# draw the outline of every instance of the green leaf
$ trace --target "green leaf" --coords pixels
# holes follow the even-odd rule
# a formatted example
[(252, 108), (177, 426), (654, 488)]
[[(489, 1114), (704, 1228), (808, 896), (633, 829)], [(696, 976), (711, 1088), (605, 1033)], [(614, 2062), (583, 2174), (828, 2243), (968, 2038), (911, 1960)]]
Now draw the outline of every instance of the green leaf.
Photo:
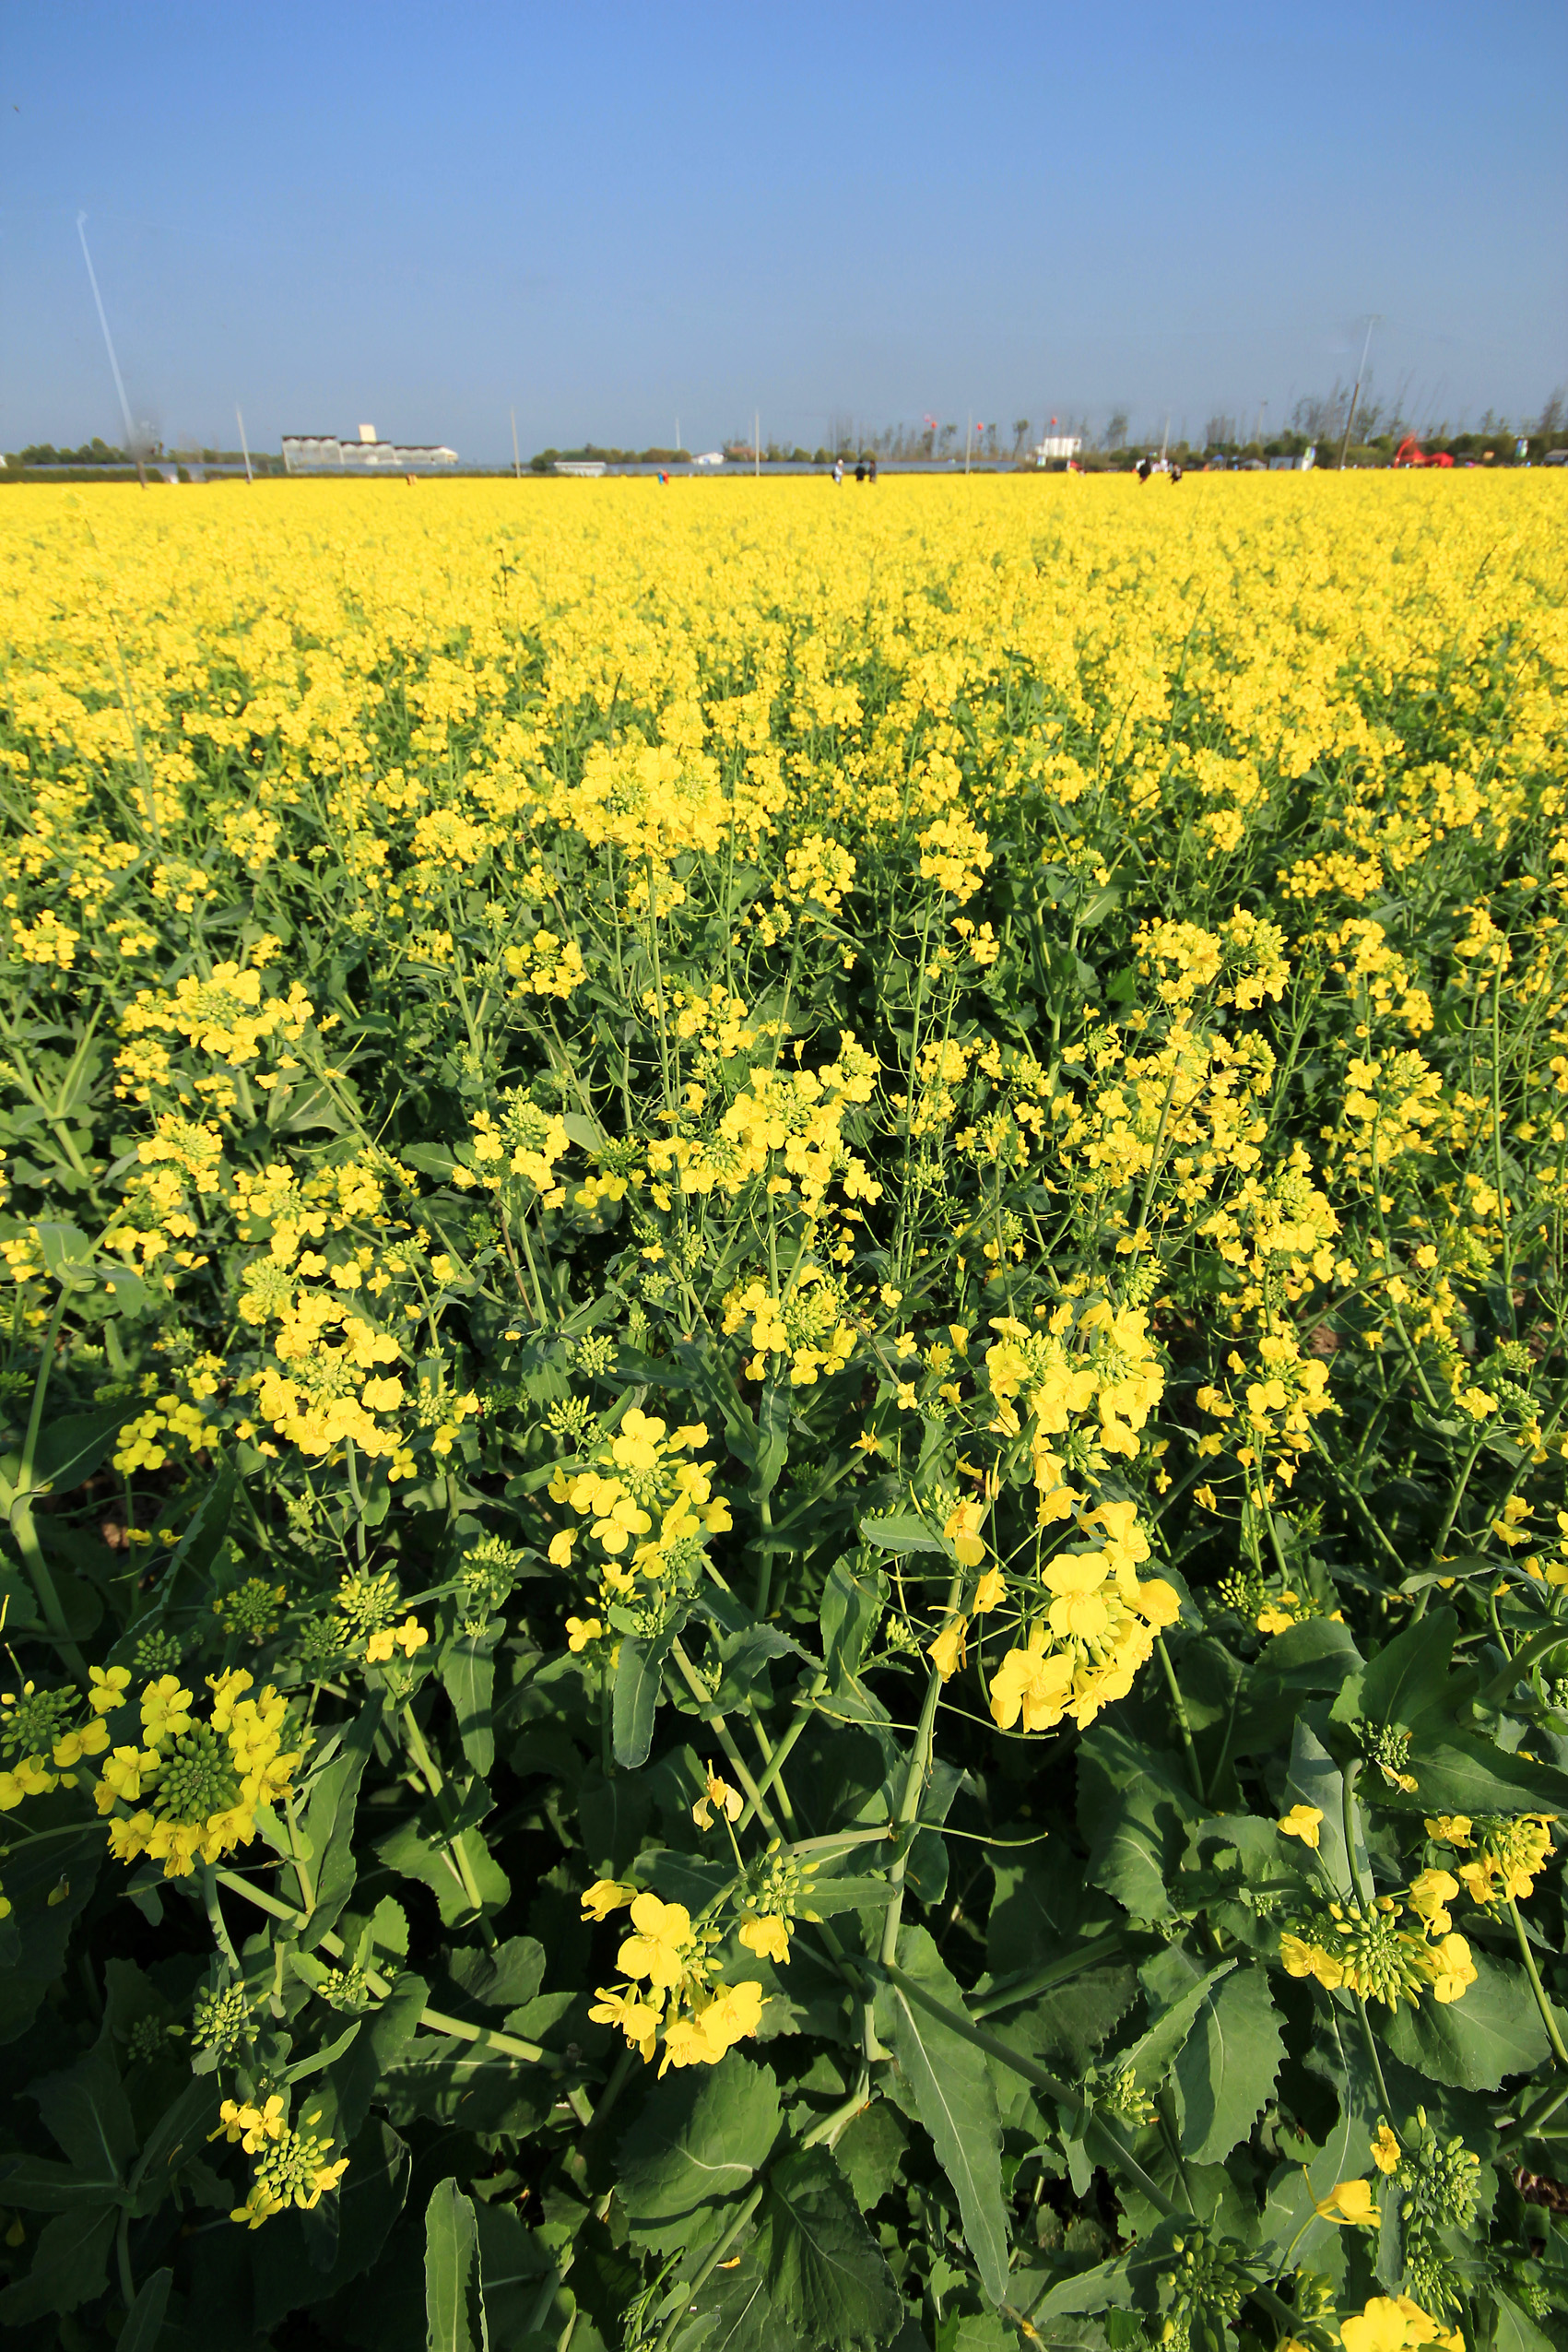
[[(1321, 1812), (1319, 1855), (1336, 1887), (1343, 1896), (1350, 1893), (1352, 1885), (1344, 1829), (1344, 1781), (1339, 1767), (1308, 1725), (1299, 1719), (1295, 1726), (1286, 1791), (1287, 1804), (1299, 1802)], [(1365, 1841), (1365, 1827), (1357, 1812), (1358, 1873), (1363, 1885), (1370, 1877), (1370, 1864)]]
[(429, 1885), (436, 1895), (442, 1922), (449, 1927), (468, 1924), (476, 1915), (458, 1865), (454, 1846), (460, 1847), (486, 1913), (500, 1910), (511, 1897), (510, 1882), (494, 1860), (477, 1826), (463, 1828), (455, 1841), (448, 1839), (431, 1807), (423, 1809), (419, 1821), (407, 1820), (376, 1844), (374, 1850), (379, 1860), (401, 1875)]
[(74, 2167), (79, 2180), (93, 2184), (104, 2196), (112, 2197), (122, 2189), (126, 2169), (136, 2151), (136, 2135), (131, 2110), (123, 2089), (110, 2036), (106, 2028), (96, 2044), (72, 2067), (46, 2076), (29, 2086), (27, 2095), (36, 2101), (45, 2124)]
[(450, 2178), (437, 2182), (426, 2208), (425, 2264), (427, 2352), (488, 2352), (489, 2341), (484, 2308), (477, 2236), (473, 2204)]
[(1555, 2352), (1555, 2346), (1513, 2299), (1499, 2290), (1493, 2289), (1490, 2352)]
[(802, 2339), (775, 2311), (769, 2297), (767, 2262), (772, 2246), (772, 2234), (765, 2227), (745, 2240), (732, 2268), (720, 2266), (686, 2303), (686, 2314), (672, 2345), (672, 2352), (796, 2352)]
[(0, 1971), (0, 2045), (14, 2041), (26, 2032), (49, 1991), (61, 1978), (72, 1929), (92, 1897), (105, 1852), (101, 1825), (84, 1821), (74, 1838), (61, 1835), (50, 1814), (72, 1801), (61, 1794), (38, 1801), (29, 1811), (29, 1828), (51, 1828), (50, 1838), (14, 1846), (4, 1868), (5, 1893), (14, 1906), (11, 1918), (0, 1925), (6, 1949)]
[(578, 1821), (590, 1866), (597, 1875), (618, 1878), (630, 1868), (643, 1843), (652, 1815), (652, 1797), (643, 1779), (618, 1772), (607, 1778), (595, 1771), (584, 1774), (577, 1794)]
[(895, 2110), (886, 2098), (876, 2099), (854, 2118), (833, 2144), (832, 2156), (850, 2183), (851, 2191), (862, 2213), (869, 2213), (897, 2180), (909, 2140)]
[[(986, 2294), (997, 2304), (1006, 2297), (1008, 2267), (1007, 2215), (1001, 2191), (1001, 2128), (995, 2090), (984, 2053), (912, 2000), (898, 1985), (883, 1984), (875, 1996), (878, 2030), (892, 2051), (916, 2110), (958, 2198), (964, 2233)], [(962, 2014), (963, 1995), (925, 1930), (911, 1927), (900, 1932), (897, 1964), (948, 2006)]]
[(302, 1941), (311, 1945), (334, 1927), (353, 1889), (358, 1870), (352, 1843), (359, 1792), (365, 1767), (372, 1751), (383, 1705), (379, 1694), (368, 1701), (347, 1729), (336, 1755), (312, 1780), (301, 1826), (315, 1860), (315, 1903)]
[(1359, 1695), (1361, 1714), (1371, 1722), (1401, 1725), (1415, 1732), (1427, 1716), (1449, 1712), (1449, 1698), (1454, 1681), (1450, 1665), (1458, 1620), (1452, 1609), (1437, 1606), (1388, 1642), (1367, 1665), (1362, 1677)]
[(214, 2122), (218, 2093), (209, 2077), (193, 2079), (158, 2120), (142, 2146), (130, 2183), (136, 2195), (136, 2211), (143, 2216), (154, 2212), (169, 2193), (181, 2165), (205, 2151), (206, 2136)]
[(637, 1768), (646, 1762), (651, 1747), (655, 1714), (661, 1692), (664, 1666), (680, 1629), (674, 1624), (645, 1643), (631, 1635), (621, 1637), (613, 1689), (612, 1721), (615, 1761), (624, 1768)]
[(458, 2037), (421, 2033), (387, 2066), (379, 2096), (395, 2123), (403, 2124), (423, 2118), (466, 2132), (527, 2136), (548, 2113), (557, 2098), (557, 2076)]
[(1549, 2040), (1523, 1969), (1503, 1966), (1472, 1946), (1472, 1960), (1479, 1977), (1457, 2002), (1442, 2005), (1424, 1994), (1417, 2010), (1402, 2003), (1391, 2019), (1380, 2005), (1370, 2011), (1377, 2032), (1398, 2059), (1437, 2083), (1470, 2090), (1496, 2090), (1508, 2077), (1535, 2071), (1550, 2055)]
[(98, 1469), (112, 1450), (122, 1427), (136, 1408), (133, 1402), (46, 1421), (41, 1433), (33, 1467), (35, 1487), (46, 1487), (62, 1495), (77, 1488)]
[(331, 2080), (336, 2098), (338, 2133), (348, 2142), (357, 2136), (383, 2082), (410, 2046), (430, 1995), (427, 1982), (417, 1975), (403, 1973), (395, 1977), (389, 1995), (366, 2020), (365, 2029), (332, 2068)]
[(1266, 1971), (1260, 1966), (1241, 1968), (1208, 1989), (1174, 2066), (1176, 2102), (1184, 2157), (1198, 2164), (1220, 2163), (1248, 2133), (1272, 2091), (1284, 2051), (1281, 2025), (1271, 1998)]
[(162, 2267), (150, 2274), (138, 2288), (116, 2341), (116, 2352), (155, 2352), (162, 2330), (173, 2274), (170, 2268)]
[(928, 1553), (951, 1557), (950, 1547), (914, 1513), (896, 1512), (883, 1517), (867, 1516), (859, 1521), (858, 1531), (862, 1541), (879, 1549), (898, 1554)]
[(543, 1981), (547, 1956), (543, 1944), (531, 1935), (509, 1939), (490, 1950), (466, 1948), (452, 1954), (449, 1969), (453, 1983), (472, 2001), (485, 2006), (507, 2010), (518, 2007), (534, 1998)]
[(813, 2346), (880, 2347), (897, 2333), (902, 2316), (901, 2301), (884, 2259), (854, 2205), (828, 2151), (819, 2148), (793, 2155), (772, 2172), (760, 2215), (762, 2260), (769, 2300), (776, 2318)]
[(635, 2238), (665, 2252), (685, 2245), (703, 2207), (746, 2188), (771, 2153), (780, 2127), (780, 2107), (773, 2073), (731, 2051), (715, 2067), (678, 2072), (654, 2085), (641, 2116), (621, 2137), (618, 2152), (617, 2193)]
[(409, 2149), (391, 2125), (377, 2117), (345, 2145), (340, 2111), (336, 2153), (348, 2155), (348, 2168), (330, 2204), (337, 2226), (332, 2261), (319, 2268), (311, 2260), (305, 2228), (315, 2217), (289, 2211), (277, 2216), (251, 2241), (255, 2286), (254, 2324), (260, 2334), (266, 2335), (292, 2311), (317, 2305), (372, 2268), (405, 2204), (410, 2168)]
[(1381, 1806), (1423, 1813), (1513, 1814), (1539, 1811), (1568, 1813), (1568, 1774), (1506, 1751), (1490, 1740), (1446, 1729), (1439, 1738), (1414, 1743), (1408, 1768), (1418, 1780), (1414, 1795), (1389, 1789), (1376, 1777), (1363, 1772), (1360, 1787)]
[[(1205, 2008), (1213, 1991), (1238, 1965), (1234, 1960), (1227, 1960), (1193, 1981), (1166, 2005), (1143, 2034), (1127, 2050), (1114, 2053), (1116, 2072), (1131, 2072), (1138, 2088), (1147, 2094), (1161, 2085), (1184, 2046), (1198, 2015)], [(1173, 1951), (1169, 1957), (1185, 1962), (1185, 1956)]]
[(52, 1278), (70, 1290), (91, 1289), (99, 1276), (92, 1244), (75, 1223), (62, 1221), (41, 1222), (32, 1228), (45, 1267)]
[(825, 1582), (819, 1613), (822, 1650), (831, 1686), (835, 1687), (856, 1674), (869, 1639), (886, 1606), (888, 1581), (879, 1571), (869, 1575), (857, 1572), (853, 1554), (837, 1559)]
[(748, 1495), (754, 1506), (760, 1506), (772, 1493), (787, 1460), (792, 1401), (792, 1392), (788, 1376), (771, 1369), (765, 1377), (757, 1411), (758, 1443)]
[(107, 2259), (119, 2218), (114, 2206), (97, 2206), (61, 2213), (43, 2226), (28, 2275), (0, 2293), (0, 2322), (18, 2325), (51, 2313), (69, 2312), (104, 2291), (107, 2282)]
[(458, 1635), (442, 1646), (440, 1667), (442, 1683), (453, 1707), (464, 1752), (471, 1769), (482, 1779), (488, 1776), (493, 1765), (495, 1751), (492, 1715), (494, 1672), (493, 1643), (489, 1636), (478, 1637)]
[(1135, 1920), (1152, 1921), (1169, 1918), (1173, 1908), (1168, 1888), (1173, 1880), (1184, 1840), (1183, 1823), (1195, 1813), (1194, 1800), (1182, 1766), (1171, 1752), (1147, 1747), (1102, 1719), (1084, 1739), (1079, 1749), (1079, 1818), (1091, 1848), (1085, 1873), (1091, 1883), (1111, 1894)]
[(1329, 1618), (1315, 1618), (1298, 1623), (1268, 1640), (1256, 1661), (1255, 1683), (1267, 1680), (1287, 1690), (1308, 1693), (1338, 1692), (1362, 1665), (1362, 1656), (1348, 1628)]

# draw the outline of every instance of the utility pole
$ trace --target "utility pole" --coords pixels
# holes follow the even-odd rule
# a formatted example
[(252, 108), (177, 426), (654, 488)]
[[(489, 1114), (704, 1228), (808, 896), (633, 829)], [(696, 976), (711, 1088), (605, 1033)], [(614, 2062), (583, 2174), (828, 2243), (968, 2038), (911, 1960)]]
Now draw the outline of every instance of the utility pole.
[(967, 411), (966, 419), (965, 475), (969, 475), (971, 468), (971, 446), (973, 431), (973, 411)]
[(96, 307), (108, 354), (124, 421), (127, 446), (136, 463), (139, 481), (144, 490), (147, 486), (145, 466), (136, 441), (125, 392), (85, 234), (86, 212), (79, 212), (77, 218), (78, 232)]
[(1353, 390), (1342, 441), (1339, 466), (1344, 470), (1352, 423), (1364, 373), (1373, 328), (1380, 320), (1381, 314), (1369, 314), (1361, 363)]
[(515, 418), (515, 409), (514, 406), (510, 409), (512, 436), (513, 448), (514, 479), (520, 479), (520, 459)]
[(754, 476), (760, 479), (760, 411), (754, 411)]
[(236, 403), (236, 415), (248, 484), (252, 483), (253, 479), (244, 427), (240, 405)]
[(1259, 401), (1254, 438), (1257, 444), (1261, 455), (1263, 447), (1263, 420), (1267, 403), (1266, 398)]
[(678, 458), (682, 445), (680, 438), (680, 421), (678, 414), (675, 420), (676, 425), (675, 455)]

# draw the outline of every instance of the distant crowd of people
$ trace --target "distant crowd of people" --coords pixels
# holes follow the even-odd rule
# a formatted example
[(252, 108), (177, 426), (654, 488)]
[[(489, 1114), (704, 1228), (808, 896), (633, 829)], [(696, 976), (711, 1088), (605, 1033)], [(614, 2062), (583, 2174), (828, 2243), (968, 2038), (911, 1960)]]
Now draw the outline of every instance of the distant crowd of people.
[[(855, 470), (855, 478), (857, 483), (868, 482), (875, 484), (878, 479), (878, 458), (873, 455), (868, 460), (863, 456), (857, 459)], [(831, 477), (836, 486), (842, 485), (845, 476), (845, 460), (841, 456), (835, 458)]]

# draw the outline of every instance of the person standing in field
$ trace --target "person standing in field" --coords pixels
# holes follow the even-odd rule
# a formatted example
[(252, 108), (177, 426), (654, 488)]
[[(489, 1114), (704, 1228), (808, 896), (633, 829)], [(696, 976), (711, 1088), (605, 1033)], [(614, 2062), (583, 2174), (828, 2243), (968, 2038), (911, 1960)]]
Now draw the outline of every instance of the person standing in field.
[(869, 460), (867, 479), (870, 484), (875, 485), (878, 479), (878, 458), (874, 454)]
[(833, 465), (831, 478), (835, 486), (842, 486), (844, 474), (843, 461), (842, 456), (837, 456)]

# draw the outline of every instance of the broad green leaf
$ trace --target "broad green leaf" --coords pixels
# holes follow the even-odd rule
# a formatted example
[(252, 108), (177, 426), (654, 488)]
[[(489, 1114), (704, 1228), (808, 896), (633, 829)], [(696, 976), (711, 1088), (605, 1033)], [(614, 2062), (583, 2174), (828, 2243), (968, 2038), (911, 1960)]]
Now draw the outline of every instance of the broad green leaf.
[(635, 1768), (645, 1763), (651, 1748), (655, 1715), (661, 1694), (664, 1666), (678, 1633), (678, 1626), (672, 1625), (646, 1643), (633, 1637), (622, 1636), (613, 1687), (612, 1718), (615, 1760), (623, 1768)]
[(775, 2318), (812, 2346), (881, 2347), (897, 2331), (902, 2314), (900, 2299), (880, 2251), (859, 2216), (828, 2151), (819, 2148), (792, 2155), (772, 2171), (759, 2217), (768, 2296)]
[(910, 1512), (896, 1512), (881, 1517), (867, 1516), (858, 1522), (858, 1531), (862, 1541), (878, 1549), (897, 1554), (927, 1553), (952, 1557), (950, 1546), (918, 1517)]
[(131, 2179), (138, 2214), (152, 2214), (166, 2198), (182, 2166), (205, 2153), (207, 2134), (214, 2125), (218, 2099), (218, 2090), (208, 2076), (193, 2079), (158, 2120), (140, 2150)]
[(666, 2252), (687, 2243), (693, 2220), (703, 2206), (747, 2188), (771, 2152), (780, 2127), (779, 2101), (773, 2074), (731, 2050), (716, 2066), (680, 2071), (654, 2085), (641, 2116), (622, 2136), (618, 2149), (617, 2194), (635, 2236)]
[(1361, 1715), (1373, 1723), (1398, 1725), (1419, 1733), (1424, 1719), (1447, 1715), (1453, 1679), (1450, 1661), (1458, 1621), (1452, 1609), (1438, 1606), (1394, 1637), (1367, 1664), (1362, 1675), (1359, 1693)]
[(500, 1910), (510, 1897), (511, 1884), (491, 1855), (486, 1840), (477, 1826), (463, 1829), (455, 1841), (448, 1839), (431, 1806), (422, 1809), (419, 1822), (406, 1821), (374, 1846), (377, 1858), (401, 1875), (425, 1884), (435, 1893), (443, 1923), (452, 1927), (468, 1923), (477, 1916), (456, 1858), (460, 1847), (485, 1912)]
[(103, 2292), (107, 2280), (106, 2263), (117, 2227), (118, 2210), (113, 2205), (84, 2207), (58, 2214), (43, 2226), (29, 2274), (0, 2294), (0, 2322), (17, 2326), (50, 2314), (69, 2312)]
[(693, 2297), (681, 2299), (684, 2312), (670, 2352), (796, 2352), (803, 2340), (774, 2309), (769, 2298), (767, 2261), (772, 2246), (772, 2231), (764, 2227), (746, 2239), (731, 2263), (713, 2271)]
[(1175, 1755), (1138, 1743), (1103, 1718), (1084, 1739), (1079, 1751), (1079, 1819), (1091, 1847), (1085, 1876), (1114, 1897), (1134, 1920), (1153, 1921), (1167, 1918), (1173, 1909), (1169, 1892), (1184, 1841), (1183, 1822), (1198, 1811), (1183, 1767)]
[(315, 1903), (303, 1940), (310, 1945), (334, 1927), (353, 1889), (357, 1873), (353, 1839), (360, 1788), (380, 1724), (383, 1704), (379, 1694), (369, 1700), (348, 1727), (336, 1754), (312, 1783), (301, 1826), (313, 1855)]
[(453, 1707), (465, 1755), (471, 1769), (482, 1779), (489, 1776), (494, 1762), (495, 1743), (492, 1721), (492, 1703), (495, 1671), (493, 1643), (489, 1637), (476, 1637), (458, 1634), (442, 1646), (440, 1666), (442, 1683)]
[(1256, 1680), (1273, 1683), (1287, 1690), (1311, 1693), (1338, 1692), (1356, 1674), (1363, 1661), (1348, 1627), (1329, 1618), (1314, 1618), (1293, 1625), (1267, 1642), (1256, 1661)]
[(489, 1950), (468, 1947), (454, 1953), (449, 1965), (452, 1982), (471, 2000), (485, 2006), (505, 2010), (519, 2007), (533, 1998), (542, 1983), (546, 1968), (545, 1947), (533, 1936), (513, 1937)]
[(886, 2098), (874, 2100), (854, 2118), (833, 2143), (832, 2155), (850, 2184), (855, 2202), (863, 2213), (868, 2213), (895, 2182), (908, 2146), (908, 2135), (894, 2109)]
[(99, 1269), (92, 1245), (77, 1226), (66, 1221), (39, 1222), (32, 1229), (46, 1270), (54, 1280), (72, 1291), (91, 1288), (99, 1277)]
[(1032, 1972), (1113, 1925), (1116, 1918), (1111, 1904), (1087, 1881), (1079, 1857), (1071, 1851), (1067, 1839), (1055, 1838), (1023, 1862), (993, 1859), (994, 1895), (986, 1932), (987, 1961), (994, 1980)]
[[(984, 2053), (911, 1999), (900, 1986), (884, 1983), (875, 1996), (878, 2029), (893, 2051), (908, 2091), (958, 2198), (964, 2233), (987, 2296), (997, 2304), (1006, 2297), (1008, 2264), (1007, 2213), (1001, 2192), (1001, 2127), (995, 2091)], [(964, 1997), (924, 1928), (904, 1928), (898, 1938), (898, 1965), (949, 2008), (963, 2013)]]
[(1198, 2164), (1220, 2163), (1248, 2134), (1272, 2091), (1284, 2051), (1281, 2024), (1272, 2001), (1265, 1968), (1254, 1967), (1239, 1969), (1208, 1989), (1174, 2065), (1175, 2095), (1184, 2155)]
[(43, 2121), (83, 2181), (94, 2183), (107, 2198), (118, 2193), (136, 2151), (136, 2133), (129, 2104), (123, 2089), (111, 2039), (106, 2029), (93, 2048), (71, 2067), (30, 2084), (26, 2094), (37, 2103)]
[(1236, 1961), (1227, 1960), (1195, 1980), (1166, 2006), (1145, 2031), (1127, 2050), (1116, 2052), (1113, 2062), (1118, 2074), (1130, 2071), (1140, 2091), (1149, 2093), (1163, 2082), (1212, 1992), (1236, 1967)]
[(1413, 1795), (1387, 1788), (1379, 1777), (1364, 1771), (1361, 1785), (1379, 1805), (1421, 1814), (1510, 1814), (1542, 1811), (1568, 1814), (1568, 1773), (1509, 1752), (1491, 1741), (1446, 1728), (1432, 1739), (1414, 1742), (1408, 1767), (1418, 1782)]
[(421, 2118), (468, 2132), (527, 2136), (555, 2105), (559, 2077), (511, 2056), (456, 2037), (420, 2032), (387, 2064), (377, 2098), (395, 2124), (410, 2123)]
[(536, 2313), (546, 2281), (555, 2290), (544, 2315), (546, 2344), (554, 2346), (567, 2318), (553, 2255), (535, 2232), (524, 2225), (513, 2205), (482, 2198), (475, 2200), (475, 2219), (477, 2232), (486, 2320), (493, 2343), (504, 2352), (521, 2352), (528, 2329)]
[(857, 1573), (854, 1554), (837, 1559), (824, 1584), (819, 1611), (819, 1625), (824, 1661), (831, 1687), (856, 1674), (868, 1641), (886, 1606), (888, 1581), (881, 1573)]
[(318, 2268), (309, 2257), (304, 2224), (313, 2217), (289, 2212), (276, 2216), (253, 2240), (256, 2327), (268, 2333), (291, 2311), (319, 2304), (372, 2268), (404, 2205), (410, 2170), (409, 2148), (389, 2124), (378, 2117), (343, 2145), (341, 2118), (336, 2153), (348, 2153), (349, 2166), (332, 2199), (316, 2210), (330, 2206), (337, 2226), (331, 2263)]
[(787, 1460), (792, 1405), (792, 1392), (788, 1376), (771, 1369), (765, 1377), (757, 1411), (758, 1443), (748, 1495), (754, 1506), (760, 1506), (772, 1493)]
[(427, 2352), (488, 2352), (489, 2339), (485, 2315), (477, 2237), (473, 2204), (450, 2178), (438, 2181), (430, 2195), (425, 2216), (425, 2270)]
[(1472, 1960), (1479, 1977), (1457, 2002), (1442, 2005), (1424, 1993), (1417, 2010), (1403, 2003), (1391, 2018), (1381, 2005), (1370, 2008), (1375, 2030), (1398, 2059), (1437, 2083), (1471, 2090), (1497, 2089), (1508, 2077), (1535, 2071), (1550, 2055), (1549, 2040), (1523, 1968), (1503, 1965), (1472, 1946)]
[[(1304, 1720), (1296, 1721), (1286, 1788), (1286, 1807), (1300, 1802), (1321, 1812), (1319, 1854), (1340, 1895), (1350, 1895), (1352, 1885), (1344, 1826), (1344, 1778), (1328, 1752)], [(1363, 1826), (1357, 1809), (1358, 1872), (1361, 1883), (1365, 1884), (1371, 1874)]]
[(356, 2138), (389, 2073), (409, 2049), (430, 1995), (427, 1982), (417, 1975), (403, 1973), (395, 1977), (390, 1993), (365, 2020), (365, 2029), (333, 2067), (331, 2080), (336, 2098), (339, 2133), (348, 2140)]
[(1490, 2338), (1490, 2352), (1555, 2352), (1555, 2346), (1512, 2299), (1500, 2291), (1494, 2290), (1491, 2301), (1491, 2327)]
[(618, 1771), (607, 1777), (594, 1771), (584, 1775), (577, 1796), (577, 1815), (590, 1867), (597, 1876), (619, 1877), (631, 1868), (647, 1831), (652, 1813), (652, 1795), (643, 1777)]
[(60, 2213), (86, 2205), (101, 2205), (107, 2186), (102, 2180), (83, 2177), (73, 2165), (27, 2153), (0, 2157), (0, 2204), (35, 2212)]
[(133, 1401), (44, 1422), (35, 1456), (33, 1473), (36, 1485), (64, 1495), (82, 1483), (106, 1460), (124, 1423), (137, 1408)]
[(168, 2266), (150, 2273), (138, 2288), (116, 2341), (116, 2352), (155, 2352), (162, 2330), (173, 2274)]

